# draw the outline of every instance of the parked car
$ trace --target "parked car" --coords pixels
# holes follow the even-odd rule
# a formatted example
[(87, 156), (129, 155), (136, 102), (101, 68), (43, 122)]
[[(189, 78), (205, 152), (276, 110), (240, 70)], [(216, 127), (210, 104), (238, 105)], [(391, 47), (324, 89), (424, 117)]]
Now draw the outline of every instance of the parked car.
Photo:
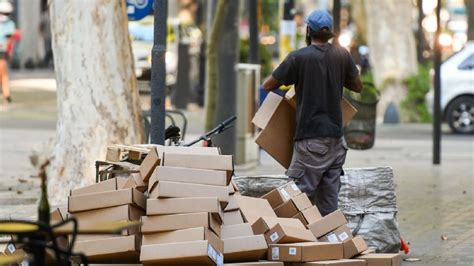
[[(453, 132), (464, 134), (474, 134), (474, 42), (468, 42), (462, 50), (448, 58), (441, 66), (441, 107), (443, 118), (449, 125)], [(432, 113), (433, 108), (434, 92), (432, 88), (426, 97), (429, 109)]]

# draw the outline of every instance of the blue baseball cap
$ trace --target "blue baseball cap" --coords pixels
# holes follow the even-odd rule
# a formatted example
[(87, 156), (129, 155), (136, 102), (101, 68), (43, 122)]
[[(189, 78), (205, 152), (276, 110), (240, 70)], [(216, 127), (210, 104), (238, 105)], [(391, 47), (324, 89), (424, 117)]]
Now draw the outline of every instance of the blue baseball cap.
[(332, 31), (333, 25), (333, 19), (329, 13), (325, 10), (321, 9), (320, 10), (316, 10), (309, 14), (305, 21), (310, 28), (314, 31), (318, 31), (325, 27), (326, 27), (331, 31)]

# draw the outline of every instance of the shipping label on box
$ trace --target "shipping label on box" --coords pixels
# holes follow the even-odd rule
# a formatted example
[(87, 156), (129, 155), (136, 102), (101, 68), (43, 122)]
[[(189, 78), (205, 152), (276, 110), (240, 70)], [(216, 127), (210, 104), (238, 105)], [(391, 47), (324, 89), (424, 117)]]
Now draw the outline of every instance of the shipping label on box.
[(304, 229), (278, 224), (273, 227), (267, 232), (265, 234), (265, 238), (268, 244), (286, 243), (305, 242), (312, 242), (317, 241), (313, 234), (308, 229)]
[(307, 262), (311, 261), (332, 260), (343, 259), (343, 248), (341, 243), (334, 243), (312, 242), (302, 242), (304, 243), (280, 244), (270, 244), (269, 249), (268, 260), (273, 260), (287, 262)]
[(315, 237), (319, 238), (329, 233), (339, 227), (348, 223), (344, 215), (340, 210), (337, 210), (327, 215), (321, 219), (314, 222), (308, 225), (308, 227), (312, 232)]

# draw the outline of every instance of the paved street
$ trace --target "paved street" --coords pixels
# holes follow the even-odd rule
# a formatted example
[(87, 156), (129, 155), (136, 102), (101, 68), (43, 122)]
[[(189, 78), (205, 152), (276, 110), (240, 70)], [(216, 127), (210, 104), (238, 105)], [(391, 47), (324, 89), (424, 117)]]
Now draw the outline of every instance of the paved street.
[[(374, 149), (366, 151), (350, 151), (346, 163), (346, 167), (387, 166), (393, 167), (396, 179), (399, 213), (398, 217), (403, 237), (411, 244), (410, 258), (421, 258), (420, 262), (405, 262), (406, 265), (472, 265), (474, 258), (474, 136), (454, 136), (445, 128), (443, 129), (442, 156), (442, 164), (438, 166), (431, 165), (431, 125), (408, 124), (410, 125), (379, 125), (377, 129), (377, 137)], [(31, 83), (16, 81), (17, 87), (12, 87), (14, 104), (0, 107), (0, 201), (0, 218), (27, 218), (34, 215), (38, 181), (30, 176), (35, 174), (28, 157), (33, 149), (40, 147), (45, 142), (54, 137), (56, 110), (54, 89), (50, 79), (52, 73), (37, 73), (39, 79), (44, 79), (35, 82), (36, 88), (31, 87)], [(282, 174), (283, 170), (267, 155), (262, 153), (260, 166), (254, 169), (241, 170), (237, 173), (243, 175), (258, 174)], [(191, 135), (202, 133), (203, 110), (197, 110), (188, 114), (192, 122), (189, 131)], [(22, 77), (19, 73), (16, 77), (21, 80)]]

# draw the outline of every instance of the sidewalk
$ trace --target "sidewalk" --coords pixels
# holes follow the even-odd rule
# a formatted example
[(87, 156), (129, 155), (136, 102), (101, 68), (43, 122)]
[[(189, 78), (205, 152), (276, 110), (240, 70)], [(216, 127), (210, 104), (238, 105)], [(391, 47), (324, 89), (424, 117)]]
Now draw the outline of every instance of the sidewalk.
[[(431, 125), (408, 124), (406, 125), (378, 125), (377, 130), (377, 138), (373, 149), (365, 151), (349, 151), (345, 167), (389, 166), (393, 167), (396, 180), (399, 212), (398, 218), (402, 235), (411, 245), (409, 257), (422, 259), (418, 262), (405, 262), (404, 265), (472, 265), (474, 258), (474, 137), (453, 135), (444, 127), (442, 145), (442, 164), (434, 167), (431, 162)], [(34, 174), (28, 158), (34, 145), (38, 145), (54, 136), (56, 106), (53, 92), (37, 91), (24, 91), (22, 96), (13, 87), (13, 96), (18, 95), (16, 106), (0, 112), (0, 207), (0, 219), (9, 218), (29, 218), (36, 212), (35, 202), (38, 196), (38, 180), (29, 177)], [(260, 166), (254, 169), (238, 172), (237, 175), (283, 174), (285, 170), (266, 154), (262, 153)], [(190, 134), (198, 134), (202, 132), (202, 109), (190, 114)], [(41, 100), (33, 101), (37, 95), (45, 95)], [(30, 107), (32, 101), (36, 107)], [(26, 104), (23, 99), (31, 102)]]

